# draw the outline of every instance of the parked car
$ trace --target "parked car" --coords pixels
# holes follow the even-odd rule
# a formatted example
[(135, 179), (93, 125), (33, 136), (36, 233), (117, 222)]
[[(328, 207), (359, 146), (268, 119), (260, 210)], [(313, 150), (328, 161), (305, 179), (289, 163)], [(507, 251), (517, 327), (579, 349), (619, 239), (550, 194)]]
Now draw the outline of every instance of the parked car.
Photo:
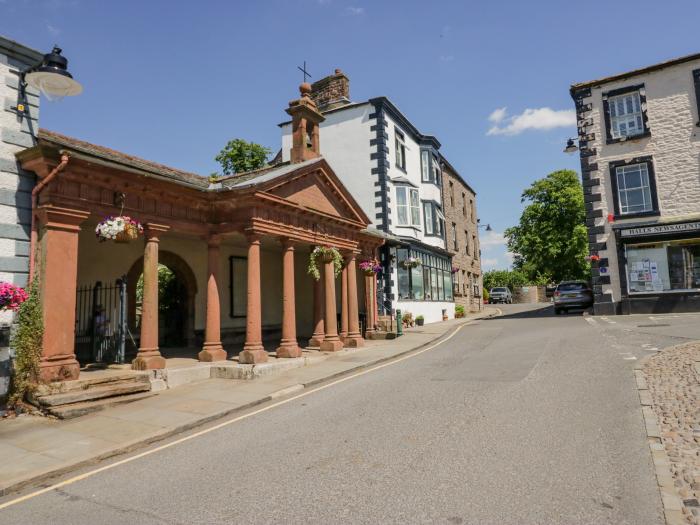
[(507, 287), (495, 287), (490, 290), (489, 297), (489, 302), (492, 304), (499, 303), (512, 304), (512, 295), (510, 291)]
[(554, 295), (554, 308), (555, 314), (559, 315), (562, 311), (566, 312), (570, 309), (577, 308), (590, 308), (593, 304), (593, 294), (587, 282), (583, 281), (562, 281), (556, 288)]

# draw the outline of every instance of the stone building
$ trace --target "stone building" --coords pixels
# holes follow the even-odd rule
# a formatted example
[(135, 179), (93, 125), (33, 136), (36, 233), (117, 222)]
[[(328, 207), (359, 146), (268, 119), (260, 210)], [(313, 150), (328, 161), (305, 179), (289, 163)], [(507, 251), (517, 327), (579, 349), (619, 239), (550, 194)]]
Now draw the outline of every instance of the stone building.
[[(423, 133), (385, 96), (362, 101), (351, 101), (348, 77), (339, 69), (333, 74), (312, 84), (312, 95), (324, 117), (320, 127), (322, 131), (321, 151), (343, 183), (354, 196), (371, 221), (371, 226), (385, 236), (386, 242), (380, 251), (380, 261), (383, 267), (378, 284), (380, 314), (395, 314), (396, 310), (423, 316), (426, 323), (435, 322), (454, 315), (454, 299), (452, 287), (450, 252), (445, 248), (445, 221), (442, 198), (442, 178), (439, 157), (440, 144), (437, 138)], [(288, 160), (293, 131), (292, 122), (280, 123), (282, 130), (282, 159)], [(418, 266), (412, 266), (417, 258), (422, 263)]]
[(581, 165), (590, 249), (593, 260), (594, 309), (597, 314), (695, 311), (700, 309), (700, 88), (700, 54), (694, 54), (621, 74), (572, 85), (570, 90), (577, 112)]
[(443, 201), (444, 205), (446, 240), (446, 247), (452, 254), (452, 269), (455, 303), (464, 306), (466, 311), (479, 311), (482, 307), (482, 279), (480, 250), (478, 230), (478, 218), (476, 210), (476, 193), (447, 160), (441, 154)]
[[(94, 346), (81, 356), (81, 338), (93, 336), (99, 316), (99, 349), (118, 335), (105, 327), (124, 314), (136, 348), (132, 367), (140, 370), (164, 368), (172, 355), (220, 362), (238, 353), (239, 363), (259, 363), (268, 360), (268, 351), (275, 351), (277, 358), (298, 358), (305, 343), (331, 352), (346, 346), (359, 346), (374, 330), (377, 318), (373, 292), (374, 277), (361, 274), (357, 263), (375, 257), (383, 238), (366, 229), (370, 221), (320, 153), (319, 123), (324, 119), (309, 96), (311, 85), (301, 84), (301, 96), (288, 106), (294, 129), (287, 162), (246, 173), (213, 180), (45, 130), (39, 130), (38, 144), (15, 154), (22, 168), (37, 174), (43, 186), (37, 204), (38, 238), (33, 248), (41, 290), (45, 331), (40, 375), (46, 380), (76, 380), (80, 366), (93, 359)], [(97, 242), (95, 225), (108, 215), (128, 215), (145, 225), (142, 242)], [(341, 274), (336, 277), (331, 258), (319, 260), (322, 277), (319, 281), (306, 274), (310, 253), (316, 245), (336, 248), (345, 260)], [(169, 320), (159, 305), (159, 268), (168, 267), (178, 284), (171, 291), (177, 309)], [(126, 303), (98, 293), (110, 281), (126, 284)], [(163, 332), (170, 333), (179, 348), (164, 348)], [(142, 279), (141, 297), (136, 289)]]

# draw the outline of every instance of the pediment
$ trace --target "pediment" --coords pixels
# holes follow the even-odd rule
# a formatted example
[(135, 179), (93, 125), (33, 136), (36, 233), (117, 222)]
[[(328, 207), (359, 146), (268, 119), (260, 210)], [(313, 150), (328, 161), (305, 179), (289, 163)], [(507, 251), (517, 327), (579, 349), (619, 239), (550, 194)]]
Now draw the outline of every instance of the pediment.
[(326, 162), (322, 161), (310, 169), (302, 170), (298, 173), (294, 172), (270, 187), (265, 188), (265, 192), (288, 201), (304, 208), (343, 219), (367, 224), (370, 222), (360, 207), (332, 171)]

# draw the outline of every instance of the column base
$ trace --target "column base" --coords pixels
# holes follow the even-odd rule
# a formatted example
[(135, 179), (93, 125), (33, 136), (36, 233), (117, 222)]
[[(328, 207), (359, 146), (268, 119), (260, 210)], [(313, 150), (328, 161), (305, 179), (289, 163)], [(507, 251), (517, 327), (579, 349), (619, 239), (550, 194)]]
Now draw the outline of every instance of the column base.
[(166, 360), (163, 358), (158, 349), (139, 349), (137, 356), (132, 362), (131, 369), (138, 370), (162, 369), (166, 367)]
[(283, 343), (276, 349), (276, 356), (279, 358), (298, 358), (302, 356), (302, 350), (296, 343), (292, 343), (288, 344)]
[(355, 348), (364, 347), (364, 339), (358, 334), (354, 335), (350, 335), (345, 338), (344, 341), (346, 347)]
[(198, 352), (198, 357), (199, 361), (205, 362), (222, 361), (227, 359), (227, 352), (223, 348), (220, 342), (213, 343), (204, 343), (202, 351)]
[(337, 339), (332, 340), (324, 339), (320, 346), (320, 350), (326, 352), (333, 352), (341, 350), (345, 347), (341, 340)]
[(266, 362), (268, 359), (268, 355), (262, 346), (256, 346), (254, 347), (244, 347), (244, 351), (240, 352), (238, 356), (240, 364), (254, 364)]
[(307, 346), (310, 347), (320, 347), (322, 342), (323, 342), (324, 338), (323, 336), (314, 335), (313, 334), (311, 338), (308, 342)]
[(55, 356), (46, 359), (42, 358), (39, 365), (39, 378), (41, 382), (71, 381), (79, 379), (80, 366), (74, 355)]

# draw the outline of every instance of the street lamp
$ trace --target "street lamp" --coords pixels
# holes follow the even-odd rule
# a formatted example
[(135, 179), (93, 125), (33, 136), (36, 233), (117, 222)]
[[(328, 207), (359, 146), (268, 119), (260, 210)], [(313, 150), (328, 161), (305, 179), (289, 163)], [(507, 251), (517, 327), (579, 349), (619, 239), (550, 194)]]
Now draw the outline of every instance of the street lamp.
[[(478, 224), (477, 227), (478, 228), (485, 228), (486, 233), (487, 232), (490, 232), (494, 230), (492, 228), (489, 222), (485, 225), (482, 225)], [(477, 219), (477, 223), (481, 223), (480, 222), (480, 219)]]
[(569, 138), (567, 142), (567, 144), (563, 151), (568, 154), (574, 154), (578, 149), (573, 138)]
[(82, 93), (82, 85), (74, 79), (67, 69), (68, 61), (62, 54), (62, 48), (55, 46), (51, 52), (44, 55), (41, 62), (19, 72), (18, 104), (13, 109), (21, 116), (27, 115), (26, 86), (29, 85), (38, 89), (50, 100), (58, 100), (66, 96), (74, 96)]

